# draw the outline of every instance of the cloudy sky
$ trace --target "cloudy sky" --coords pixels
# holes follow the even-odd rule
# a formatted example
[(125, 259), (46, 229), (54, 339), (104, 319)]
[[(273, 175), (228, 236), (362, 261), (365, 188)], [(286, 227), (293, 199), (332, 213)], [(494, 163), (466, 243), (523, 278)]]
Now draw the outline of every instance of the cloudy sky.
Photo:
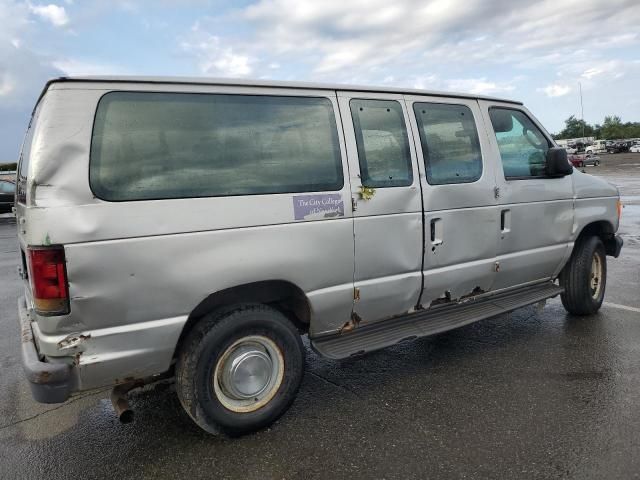
[(552, 132), (560, 131), (567, 116), (580, 113), (578, 83), (583, 85), (585, 120), (600, 123), (605, 115), (618, 114), (626, 121), (640, 121), (640, 0), (289, 0), (265, 0), (225, 2), (215, 0), (97, 1), (82, 0), (26, 1), (0, 0), (0, 161), (15, 160), (33, 103), (47, 78), (63, 75), (108, 74), (172, 75), (263, 78), (388, 85), (478, 93), (523, 100)]

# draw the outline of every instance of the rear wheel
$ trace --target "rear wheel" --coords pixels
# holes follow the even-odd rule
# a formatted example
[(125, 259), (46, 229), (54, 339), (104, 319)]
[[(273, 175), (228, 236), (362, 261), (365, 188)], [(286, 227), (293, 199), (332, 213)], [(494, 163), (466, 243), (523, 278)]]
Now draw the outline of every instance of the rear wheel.
[(605, 248), (599, 237), (592, 236), (581, 240), (576, 244), (572, 256), (560, 275), (560, 284), (564, 289), (561, 298), (564, 307), (569, 313), (577, 315), (587, 315), (595, 313), (599, 310), (603, 302), (606, 284), (606, 277), (607, 269)]
[(600, 161), (599, 160), (595, 160), (594, 162), (594, 166), (598, 166), (600, 165)]
[(280, 312), (268, 306), (255, 304), (240, 306), (206, 317), (196, 325), (186, 338), (178, 356), (176, 367), (176, 389), (181, 403), (187, 412), (199, 426), (210, 433), (222, 432), (231, 435), (238, 435), (254, 431), (269, 425), (280, 417), (288, 408), (294, 399), (301, 383), (304, 369), (304, 352), (300, 336), (294, 325)]

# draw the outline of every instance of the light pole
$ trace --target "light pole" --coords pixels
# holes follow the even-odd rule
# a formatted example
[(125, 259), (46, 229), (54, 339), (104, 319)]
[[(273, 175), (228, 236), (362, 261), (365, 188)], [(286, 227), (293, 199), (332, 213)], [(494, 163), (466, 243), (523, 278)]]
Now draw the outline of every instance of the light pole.
[(583, 142), (586, 142), (585, 135), (585, 126), (584, 117), (583, 100), (581, 82), (578, 82), (579, 84), (580, 101), (581, 111), (582, 128), (583, 138)]

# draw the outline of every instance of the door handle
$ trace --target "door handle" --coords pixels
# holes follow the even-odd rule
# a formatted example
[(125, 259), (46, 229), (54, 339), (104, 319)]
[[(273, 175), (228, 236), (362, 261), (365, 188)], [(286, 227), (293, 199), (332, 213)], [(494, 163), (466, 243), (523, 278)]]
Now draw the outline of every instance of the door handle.
[(439, 245), (443, 243), (443, 226), (441, 218), (435, 218), (430, 220), (430, 231), (431, 243), (434, 245)]
[(501, 212), (500, 228), (502, 233), (509, 233), (511, 230), (511, 213), (510, 209), (503, 209)]

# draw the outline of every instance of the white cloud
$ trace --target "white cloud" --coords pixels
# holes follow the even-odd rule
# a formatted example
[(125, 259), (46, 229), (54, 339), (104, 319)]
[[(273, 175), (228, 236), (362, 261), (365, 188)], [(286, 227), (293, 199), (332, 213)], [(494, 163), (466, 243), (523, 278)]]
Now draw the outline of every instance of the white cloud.
[(55, 68), (61, 71), (66, 75), (72, 76), (89, 75), (107, 75), (126, 74), (127, 72), (121, 67), (111, 64), (104, 63), (88, 62), (83, 60), (71, 58), (56, 59), (51, 63)]
[(605, 71), (599, 68), (589, 68), (583, 72), (581, 76), (584, 78), (589, 79), (601, 74)]
[[(198, 59), (198, 68), (202, 74), (227, 77), (242, 77), (250, 75), (253, 71), (251, 58), (248, 55), (238, 52), (231, 47), (222, 44), (221, 40), (218, 36), (209, 34), (201, 30), (198, 22), (191, 29), (189, 39), (180, 43), (183, 51), (195, 55)], [(267, 68), (273, 69), (277, 63), (272, 62)]]
[(565, 95), (571, 92), (572, 88), (570, 86), (561, 84), (550, 84), (543, 88), (536, 89), (540, 92), (544, 92), (548, 97), (554, 98), (552, 97), (560, 97)]
[(624, 74), (626, 69), (624, 64), (618, 60), (608, 60), (610, 61), (598, 62), (592, 62), (590, 67), (585, 69), (580, 76), (585, 79), (590, 80), (600, 76), (618, 78)]
[(246, 76), (250, 74), (252, 70), (249, 64), (249, 59), (247, 56), (243, 55), (234, 54), (232, 48), (224, 48), (216, 56), (209, 61), (205, 61), (201, 64), (204, 73), (220, 73), (225, 76)]
[(448, 90), (466, 92), (479, 95), (487, 95), (510, 92), (514, 90), (515, 86), (510, 83), (502, 83), (490, 81), (483, 77), (484, 78), (455, 79), (448, 82), (447, 87)]
[(42, 45), (33, 39), (39, 32), (28, 4), (11, 0), (0, 0), (0, 126), (0, 161), (13, 160), (17, 157), (20, 141), (23, 137), (27, 122), (37, 96), (48, 78), (59, 75), (61, 73), (51, 66), (46, 57), (33, 50), (32, 44)]
[[(637, 34), (619, 32), (633, 32), (640, 21), (640, 4), (624, 0), (601, 0), (592, 0), (577, 10), (571, 0), (543, 0), (532, 3), (528, 0), (495, 1), (475, 0), (396, 0), (391, 4), (386, 0), (326, 0), (319, 2), (304, 0), (261, 0), (239, 11), (239, 16), (254, 27), (255, 39), (243, 41), (256, 57), (262, 54), (281, 56), (302, 55), (313, 67), (313, 71), (320, 76), (350, 75), (358, 68), (361, 75), (364, 70), (380, 68), (423, 54), (429, 62), (458, 61), (466, 65), (487, 63), (521, 65), (533, 58), (543, 57), (553, 50), (553, 56), (542, 59), (557, 63), (570, 59), (575, 52), (581, 49), (594, 55), (597, 51), (615, 45), (634, 45), (640, 41)], [(482, 90), (504, 90), (498, 85), (477, 85)], [(567, 19), (571, 19), (571, 28), (567, 28)]]
[(0, 97), (7, 95), (14, 90), (15, 85), (9, 74), (5, 72), (0, 77)]
[[(207, 75), (227, 77), (245, 77), (253, 73), (253, 60), (250, 55), (242, 52), (242, 46), (238, 49), (223, 43), (219, 36), (210, 34), (202, 28), (200, 22), (196, 22), (192, 27), (187, 37), (181, 41), (180, 46), (183, 51), (194, 56), (198, 59), (198, 68), (203, 75)], [(264, 70), (274, 70), (279, 68), (279, 64), (275, 62), (269, 62), (264, 65)]]
[(31, 12), (46, 21), (57, 27), (63, 27), (69, 23), (69, 18), (64, 7), (53, 4), (43, 5), (29, 5)]

